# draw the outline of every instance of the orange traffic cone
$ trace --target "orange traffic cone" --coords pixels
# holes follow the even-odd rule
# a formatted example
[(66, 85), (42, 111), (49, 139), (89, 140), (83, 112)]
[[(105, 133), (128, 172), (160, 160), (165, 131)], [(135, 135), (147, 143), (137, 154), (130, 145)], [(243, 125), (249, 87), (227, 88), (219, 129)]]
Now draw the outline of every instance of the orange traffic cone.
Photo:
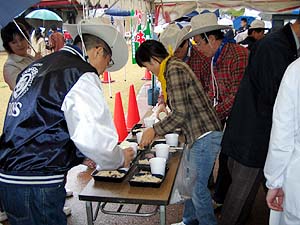
[(118, 137), (119, 137), (118, 141), (121, 142), (127, 137), (128, 133), (126, 127), (124, 112), (122, 102), (121, 96), (120, 92), (117, 92), (116, 95), (115, 99), (114, 114), (114, 121), (116, 129), (118, 133)]
[(129, 98), (128, 106), (127, 123), (127, 129), (129, 130), (133, 128), (136, 123), (138, 123), (140, 120), (139, 112), (136, 97), (134, 87), (133, 85), (130, 85)]
[(103, 80), (100, 82), (105, 83), (111, 83), (116, 81), (114, 80), (112, 80), (109, 72), (105, 71), (103, 74)]
[(145, 72), (145, 74), (143, 78), (141, 79), (144, 80), (151, 80), (151, 78), (152, 76), (150, 71), (146, 69)]

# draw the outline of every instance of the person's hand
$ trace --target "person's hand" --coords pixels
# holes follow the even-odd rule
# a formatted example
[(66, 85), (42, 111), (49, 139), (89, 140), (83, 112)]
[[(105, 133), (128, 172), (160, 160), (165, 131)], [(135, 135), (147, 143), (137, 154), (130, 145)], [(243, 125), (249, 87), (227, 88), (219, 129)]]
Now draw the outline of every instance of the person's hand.
[(92, 169), (96, 168), (96, 163), (92, 160), (88, 158), (86, 158), (83, 162), (82, 164), (87, 166)]
[(39, 60), (38, 59), (42, 58), (41, 52), (37, 52), (34, 57), (35, 60)]
[(139, 144), (139, 146), (142, 150), (145, 146), (148, 146), (153, 140), (155, 136), (155, 132), (153, 128), (151, 126), (150, 128), (146, 128), (143, 132), (143, 134), (141, 140)]
[(124, 163), (123, 167), (125, 168), (129, 168), (130, 164), (134, 158), (135, 151), (134, 151), (132, 147), (127, 148), (123, 149), (124, 159)]
[(276, 211), (283, 211), (283, 206), (282, 208), (283, 203), (284, 193), (282, 189), (283, 188), (277, 188), (273, 189), (269, 189), (266, 199), (268, 207)]
[(157, 119), (161, 120), (163, 118), (160, 118), (160, 113), (164, 112), (166, 116), (167, 114), (168, 116), (168, 112), (165, 104), (161, 104), (159, 105), (158, 106), (156, 111), (156, 115)]

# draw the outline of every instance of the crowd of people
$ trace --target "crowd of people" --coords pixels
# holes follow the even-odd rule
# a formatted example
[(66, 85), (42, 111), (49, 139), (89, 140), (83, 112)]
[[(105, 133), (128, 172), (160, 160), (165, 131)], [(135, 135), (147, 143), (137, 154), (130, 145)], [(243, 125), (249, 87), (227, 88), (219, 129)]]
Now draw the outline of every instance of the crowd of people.
[[(238, 43), (224, 34), (222, 30), (229, 30), (226, 26), (217, 25), (217, 18), (214, 14), (209, 13), (196, 16), (191, 19), (191, 31), (183, 30), (186, 34), (182, 36), (180, 29), (176, 24), (169, 25), (160, 36), (160, 40), (168, 51), (163, 51), (160, 42), (147, 41), (142, 44), (136, 53), (136, 58), (139, 65), (146, 68), (156, 74), (162, 86), (162, 96), (159, 102), (158, 113), (164, 110), (167, 114), (166, 105), (172, 111), (166, 119), (155, 124), (144, 132), (141, 142), (145, 145), (151, 142), (155, 135), (162, 135), (177, 126), (181, 128), (187, 140), (188, 147), (185, 152), (189, 159), (188, 173), (193, 173), (194, 184), (190, 199), (185, 200), (183, 218), (177, 225), (215, 225), (243, 225), (247, 223), (259, 186), (263, 184), (267, 193), (268, 188), (267, 203), (271, 209), (281, 211), (281, 213), (271, 213), (272, 224), (295, 225), (300, 223), (299, 210), (298, 206), (300, 199), (295, 190), (299, 185), (296, 169), (299, 159), (297, 155), (298, 147), (297, 132), (298, 126), (297, 103), (297, 64), (298, 60), (293, 63), (298, 57), (300, 33), (300, 17), (292, 24), (288, 23), (281, 30), (265, 35), (265, 26), (262, 20), (254, 20), (249, 27), (245, 26), (240, 32), (248, 32), (244, 42)], [(202, 129), (195, 140), (189, 132), (198, 129), (183, 121), (193, 121), (194, 113), (197, 108), (191, 95), (195, 92), (199, 93), (198, 99), (203, 102), (196, 105), (200, 107), (208, 100), (201, 97), (204, 92), (214, 110), (223, 131), (222, 137), (213, 135), (221, 128), (207, 128), (204, 124), (211, 121), (211, 117), (198, 111), (197, 120), (203, 123)], [(212, 171), (213, 163), (219, 151), (219, 166), (217, 179), (212, 196), (208, 189), (209, 175)], [(292, 63), (291, 68), (286, 73), (286, 84), (281, 86), (281, 80), (287, 68)], [(220, 218), (216, 217), (213, 208), (222, 206)], [(175, 63), (176, 57), (186, 62), (189, 68), (184, 64)], [(281, 91), (278, 95), (277, 104), (273, 110), (279, 87)], [(201, 90), (195, 87), (195, 82), (202, 85)], [(197, 79), (190, 79), (193, 75)], [(284, 100), (289, 97), (289, 101)], [(288, 112), (294, 116), (289, 116)], [(198, 123), (193, 122), (194, 126)]]
[[(300, 225), (300, 197), (296, 194), (300, 183), (298, 178), (299, 158), (298, 111), (299, 67), (300, 17), (275, 32), (266, 35), (264, 21), (254, 20), (249, 26), (245, 25), (238, 33), (247, 32), (247, 37), (238, 43), (222, 31), (232, 28), (218, 23), (215, 13), (205, 13), (194, 17), (186, 28), (171, 23), (160, 36), (160, 40), (147, 40), (140, 45), (135, 54), (138, 66), (146, 68), (158, 77), (162, 89), (157, 114), (164, 111), (168, 116), (143, 131), (140, 147), (147, 146), (157, 137), (171, 132), (180, 127), (186, 143), (183, 156), (187, 175), (192, 181), (189, 196), (184, 202), (183, 218), (177, 225), (243, 225), (247, 223), (260, 184), (265, 187), (267, 203), (271, 210), (272, 225)], [(1, 30), (1, 36), (8, 58), (4, 66), (4, 78), (13, 92), (9, 101), (3, 131), (0, 140), (0, 200), (11, 225), (68, 224), (64, 212), (66, 175), (69, 169), (78, 164), (83, 164), (101, 169), (114, 169), (128, 166), (135, 155), (132, 148), (121, 149), (118, 145), (118, 136), (104, 97), (99, 76), (105, 71), (117, 71), (126, 64), (128, 58), (126, 41), (113, 26), (104, 24), (92, 24), (88, 22), (75, 25), (68, 25), (67, 29), (75, 37), (73, 44), (66, 45), (62, 34), (53, 25), (48, 47), (53, 53), (48, 55), (41, 29), (36, 29), (32, 36), (33, 56), (28, 53), (28, 43), (14, 23), (10, 23)], [(209, 180), (217, 157), (219, 164), (218, 175), (212, 194), (209, 188)], [(222, 207), (219, 218), (215, 214), (215, 207)], [(26, 35), (26, 30), (20, 25)]]

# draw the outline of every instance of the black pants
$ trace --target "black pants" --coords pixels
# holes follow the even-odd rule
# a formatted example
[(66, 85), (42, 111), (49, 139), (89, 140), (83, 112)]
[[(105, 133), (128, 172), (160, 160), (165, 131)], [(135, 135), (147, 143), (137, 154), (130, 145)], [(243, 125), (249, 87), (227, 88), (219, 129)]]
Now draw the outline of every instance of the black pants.
[(214, 193), (213, 198), (217, 203), (222, 204), (224, 203), (226, 195), (227, 192), (231, 183), (231, 176), (228, 169), (227, 162), (228, 160), (228, 156), (222, 153), (222, 150), (219, 155), (219, 167), (216, 181), (215, 185), (215, 189)]

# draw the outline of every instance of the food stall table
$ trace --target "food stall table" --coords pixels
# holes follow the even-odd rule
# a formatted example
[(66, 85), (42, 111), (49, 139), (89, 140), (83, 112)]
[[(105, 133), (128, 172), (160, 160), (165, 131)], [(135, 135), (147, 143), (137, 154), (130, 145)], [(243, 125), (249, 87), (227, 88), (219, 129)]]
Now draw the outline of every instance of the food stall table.
[[(167, 165), (168, 169), (164, 180), (159, 188), (147, 187), (140, 187), (130, 186), (128, 181), (132, 174), (133, 170), (130, 170), (125, 179), (120, 183), (107, 182), (91, 180), (79, 195), (79, 200), (86, 201), (87, 225), (93, 225), (98, 215), (99, 207), (103, 213), (118, 215), (137, 216), (149, 216), (155, 214), (157, 210), (151, 213), (138, 213), (142, 205), (155, 205), (159, 208), (160, 218), (160, 225), (166, 225), (166, 205), (168, 205), (171, 195), (173, 186), (182, 155), (182, 150), (179, 150), (170, 157)], [(137, 204), (139, 205), (135, 213), (129, 212), (121, 212), (122, 206), (124, 204)], [(104, 208), (107, 203), (118, 203), (122, 204), (117, 211), (106, 211)], [(93, 213), (93, 202), (98, 202), (98, 204), (94, 214)]]

